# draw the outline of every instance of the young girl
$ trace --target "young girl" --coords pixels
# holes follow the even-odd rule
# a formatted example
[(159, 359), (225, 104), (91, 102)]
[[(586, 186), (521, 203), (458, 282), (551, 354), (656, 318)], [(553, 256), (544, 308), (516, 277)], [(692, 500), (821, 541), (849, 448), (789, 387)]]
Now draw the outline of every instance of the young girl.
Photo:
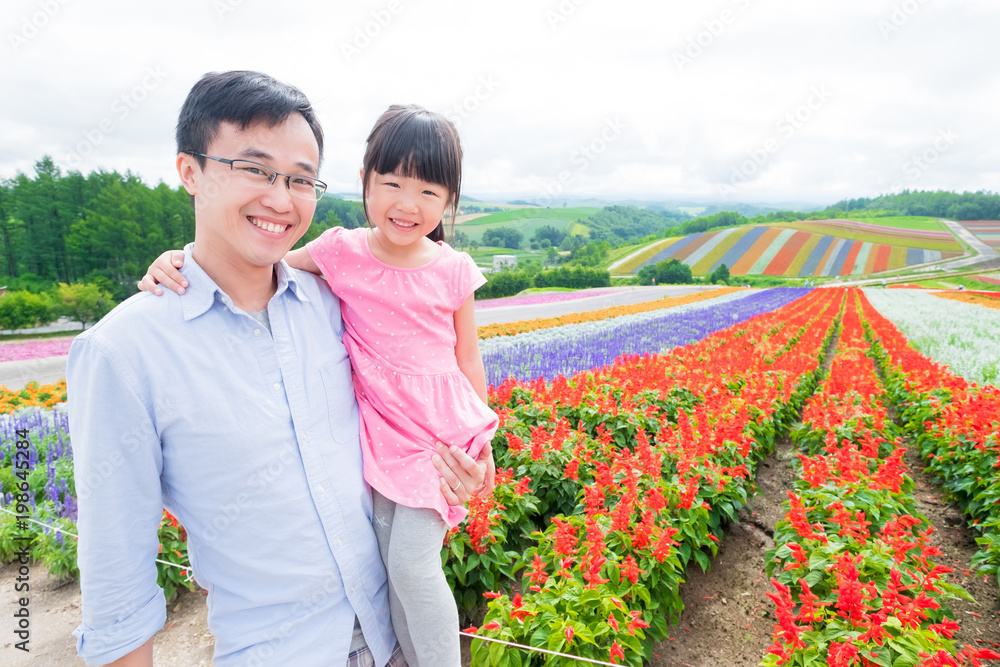
[[(365, 477), (373, 490), (373, 523), (389, 581), (391, 618), (403, 653), (411, 667), (457, 667), (460, 663), (457, 608), (441, 567), (440, 550), (446, 531), (460, 523), (468, 511), (446, 504), (431, 460), (437, 442), (459, 445), (473, 458), (491, 441), (499, 420), (486, 403), (486, 381), (475, 328), (473, 292), (486, 281), (468, 254), (457, 252), (443, 242), (443, 218), (446, 211), (454, 221), (460, 195), (462, 151), (455, 126), (444, 117), (415, 106), (392, 106), (380, 117), (369, 135), (361, 172), (364, 208), (371, 227), (355, 229), (331, 228), (302, 249), (289, 252), (284, 259), (290, 266), (323, 275), (334, 293), (341, 299), (345, 328), (344, 343), (351, 358), (355, 390), (360, 410)], [(182, 279), (165, 254), (152, 265), (178, 282)]]

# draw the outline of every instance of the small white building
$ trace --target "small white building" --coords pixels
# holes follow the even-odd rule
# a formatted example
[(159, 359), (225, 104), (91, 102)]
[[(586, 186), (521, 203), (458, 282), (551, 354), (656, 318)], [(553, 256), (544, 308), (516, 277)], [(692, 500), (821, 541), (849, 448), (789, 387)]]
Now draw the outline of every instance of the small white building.
[(517, 255), (493, 255), (493, 266), (492, 271), (497, 272), (506, 269), (517, 269)]

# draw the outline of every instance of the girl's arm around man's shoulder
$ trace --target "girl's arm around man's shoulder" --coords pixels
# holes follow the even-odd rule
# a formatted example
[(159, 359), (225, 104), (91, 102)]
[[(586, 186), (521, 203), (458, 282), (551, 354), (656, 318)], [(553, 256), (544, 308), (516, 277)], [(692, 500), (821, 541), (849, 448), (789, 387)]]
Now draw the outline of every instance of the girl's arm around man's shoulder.
[(320, 269), (305, 247), (289, 251), (284, 258), (285, 262), (292, 268), (303, 270), (318, 275), (322, 273)]

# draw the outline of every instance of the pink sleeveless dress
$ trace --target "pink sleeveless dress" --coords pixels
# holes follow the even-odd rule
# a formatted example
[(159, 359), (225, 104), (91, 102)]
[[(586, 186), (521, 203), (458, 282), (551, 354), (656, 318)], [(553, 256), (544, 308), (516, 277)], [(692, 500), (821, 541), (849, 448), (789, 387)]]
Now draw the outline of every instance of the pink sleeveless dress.
[(345, 330), (343, 339), (352, 363), (354, 386), (360, 413), (365, 480), (387, 498), (405, 506), (435, 509), (450, 528), (458, 525), (468, 512), (464, 507), (449, 507), (439, 489), (439, 475), (431, 462), (436, 442), (459, 446), (474, 458), (491, 439), (498, 425), (498, 417), (480, 398), (459, 368), (455, 353), (454, 313), (485, 280), (470, 256), (440, 242), (440, 252), (427, 264), (414, 268), (394, 268), (375, 258), (368, 245), (368, 228), (349, 229), (333, 227), (305, 246), (334, 293), (340, 298)]

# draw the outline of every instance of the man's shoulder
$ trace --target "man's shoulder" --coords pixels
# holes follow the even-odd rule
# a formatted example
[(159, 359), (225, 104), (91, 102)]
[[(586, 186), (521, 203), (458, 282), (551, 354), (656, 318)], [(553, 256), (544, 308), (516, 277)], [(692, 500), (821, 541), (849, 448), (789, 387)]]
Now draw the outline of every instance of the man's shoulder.
[(114, 345), (136, 341), (151, 330), (176, 326), (177, 321), (183, 320), (183, 311), (181, 307), (181, 296), (166, 290), (164, 295), (158, 297), (145, 291), (134, 295), (121, 303), (88, 330), (76, 337), (79, 341)]

